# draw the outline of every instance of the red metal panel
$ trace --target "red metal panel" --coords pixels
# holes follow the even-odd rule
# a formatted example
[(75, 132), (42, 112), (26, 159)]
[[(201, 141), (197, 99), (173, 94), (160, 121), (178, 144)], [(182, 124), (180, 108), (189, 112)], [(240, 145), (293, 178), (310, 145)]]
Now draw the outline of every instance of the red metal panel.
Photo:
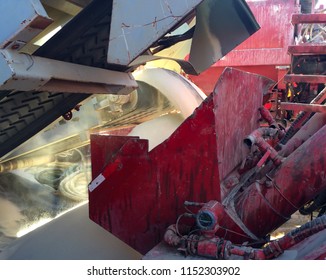
[[(104, 182), (98, 185), (89, 195), (90, 218), (97, 223), (140, 252), (145, 253), (161, 241), (165, 230), (178, 216), (184, 212), (184, 200), (205, 202), (214, 199), (220, 201), (219, 155), (218, 151), (228, 144), (227, 135), (222, 136), (222, 132), (229, 130), (234, 138), (240, 138), (246, 133), (246, 129), (236, 131), (230, 128), (234, 126), (234, 112), (242, 121), (240, 126), (250, 129), (256, 126), (257, 119), (243, 123), (244, 116), (250, 113), (243, 107), (248, 107), (261, 101), (263, 93), (270, 81), (263, 78), (236, 70), (228, 69), (216, 88), (216, 94), (208, 97), (195, 111), (165, 142), (148, 152), (147, 141), (133, 138), (103, 135), (93, 135), (91, 139), (93, 178), (101, 173), (107, 178)], [(231, 151), (228, 147), (223, 155), (235, 164), (239, 161), (239, 157), (231, 155)], [(222, 163), (232, 168), (226, 159)], [(229, 112), (222, 111), (224, 107), (229, 107)], [(225, 123), (225, 127), (217, 124), (216, 122)], [(234, 97), (239, 105), (234, 106)], [(243, 106), (247, 101), (249, 105)], [(245, 85), (248, 80), (247, 88)]]
[(233, 67), (266, 76), (277, 81), (277, 71), (276, 66), (287, 66), (291, 64), (291, 59), (288, 53), (288, 46), (293, 44), (294, 38), (294, 27), (291, 23), (292, 14), (300, 12), (295, 0), (268, 0), (255, 2), (247, 1), (249, 6), (261, 28), (261, 29), (219, 61), (212, 66), (209, 70), (204, 72), (198, 76), (191, 76), (192, 81), (196, 84), (207, 94), (211, 93), (214, 87), (215, 83), (225, 67)]
[(111, 174), (109, 178), (89, 194), (90, 218), (140, 252), (145, 253), (160, 241), (167, 226), (175, 220), (183, 211), (183, 202), (188, 199), (199, 201), (206, 201), (213, 198), (220, 199), (218, 168), (216, 150), (216, 135), (214, 127), (213, 101), (211, 97), (189, 117), (169, 139), (148, 153), (144, 140), (131, 139), (113, 157), (110, 153), (112, 142), (122, 142), (126, 139), (119, 140), (119, 136), (109, 136), (93, 135), (92, 140), (92, 164), (94, 177), (106, 166), (107, 162), (120, 162), (121, 169)]
[[(266, 0), (268, 1), (248, 2), (248, 4), (261, 28), (261, 29), (240, 45), (222, 60), (216, 63), (215, 66), (258, 65), (286, 65), (290, 64), (290, 58), (287, 54), (287, 49), (288, 45), (292, 44), (294, 40), (294, 27), (291, 23), (292, 14), (300, 11), (299, 8), (294, 1), (284, 0)], [(249, 55), (250, 59), (245, 59)], [(242, 62), (243, 58), (246, 61)], [(256, 53), (258, 50), (259, 54)]]
[[(225, 69), (224, 65), (223, 67), (211, 67), (201, 74), (202, 75), (197, 76), (193, 76), (189, 77), (189, 79), (199, 86), (207, 95), (213, 92), (215, 86), (219, 78)], [(235, 68), (242, 71), (243, 71), (252, 73), (264, 76), (275, 81), (278, 81), (278, 69), (277, 69), (273, 66), (261, 65), (263, 66), (240, 66)]]
[(262, 106), (263, 100), (263, 96), (275, 82), (264, 77), (243, 72), (236, 69), (226, 68), (221, 79), (218, 82), (214, 90), (214, 103), (217, 106), (214, 108), (216, 123), (218, 153), (220, 177), (222, 181), (236, 166), (240, 164), (249, 151), (240, 139), (243, 139), (259, 126), (260, 113), (258, 109)]
[[(92, 166), (92, 178), (94, 178), (102, 172), (103, 167), (112, 161), (112, 159), (115, 155), (121, 148), (124, 144), (132, 139), (136, 139), (139, 137), (135, 137), (123, 136), (115, 137), (111, 135), (99, 134), (91, 134), (91, 144)], [(111, 140), (107, 144), (107, 139), (110, 135)], [(94, 163), (94, 158), (96, 160)]]

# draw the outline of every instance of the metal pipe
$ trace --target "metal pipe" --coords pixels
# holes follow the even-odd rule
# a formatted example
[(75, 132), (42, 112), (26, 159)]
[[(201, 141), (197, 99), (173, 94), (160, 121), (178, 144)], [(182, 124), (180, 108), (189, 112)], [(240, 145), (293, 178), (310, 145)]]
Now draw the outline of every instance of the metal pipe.
[(278, 130), (273, 128), (259, 128), (253, 132), (248, 136), (244, 139), (244, 143), (248, 145), (250, 148), (254, 143), (263, 153), (270, 152), (269, 156), (275, 165), (278, 166), (282, 163), (282, 158), (274, 148), (269, 144), (265, 141), (263, 137), (270, 137), (275, 138), (278, 132)]
[[(302, 206), (326, 189), (326, 178), (325, 174), (326, 166), (326, 155), (324, 152), (326, 149), (326, 125), (315, 134), (288, 157), (276, 171), (273, 179), (269, 179), (266, 183), (254, 182), (246, 189), (235, 197), (233, 203), (233, 207), (230, 203), (224, 207), (234, 209), (235, 215), (237, 216), (232, 219), (240, 218), (243, 226), (260, 239), (277, 228), (290, 218), (290, 216)], [(226, 226), (231, 230), (235, 229), (236, 222), (234, 225), (230, 224)], [(223, 216), (218, 218), (223, 221)]]
[(325, 125), (326, 125), (326, 114), (315, 114), (315, 115), (311, 117), (294, 136), (288, 141), (286, 145), (282, 146), (282, 148), (279, 152), (280, 156), (286, 157), (288, 156), (314, 134)]
[(163, 239), (169, 246), (176, 247), (181, 245), (181, 240), (182, 240), (180, 236), (178, 236), (176, 226), (175, 224), (171, 224), (167, 229), (164, 235)]
[[(308, 112), (301, 111), (298, 115), (296, 119), (291, 125), (282, 139), (280, 140), (279, 145), (285, 145), (293, 136), (305, 123), (311, 115), (311, 113), (306, 113)], [(309, 103), (312, 104), (322, 104), (326, 99), (326, 87)]]
[(293, 110), (298, 111), (313, 112), (326, 113), (326, 107), (325, 105), (313, 104), (295, 103), (287, 102), (282, 102), (281, 105), (281, 109), (284, 110)]
[(31, 157), (16, 159), (0, 163), (0, 173), (2, 172), (6, 172), (19, 169), (46, 164), (54, 161), (55, 159), (54, 155), (44, 155), (46, 156)]
[(258, 109), (260, 113), (262, 118), (268, 123), (271, 128), (275, 128), (279, 129), (279, 125), (278, 124), (275, 120), (271, 114), (269, 110), (268, 111), (265, 107), (261, 107)]
[(324, 126), (297, 149), (287, 158), (283, 162), (273, 173), (273, 179), (267, 175), (262, 181), (255, 181), (245, 188), (237, 187), (226, 197), (218, 209), (214, 214), (218, 222), (217, 235), (236, 243), (240, 243), (249, 241), (254, 242), (262, 242), (267, 235), (274, 230), (290, 219), (291, 215), (313, 198), (320, 193), (326, 190), (326, 178), (325, 174), (326, 166), (326, 154), (322, 152), (326, 150), (326, 126)]
[(257, 249), (247, 246), (238, 246), (227, 240), (214, 236), (208, 239), (203, 230), (200, 234), (185, 235), (181, 237), (177, 235), (176, 225), (171, 225), (167, 230), (164, 237), (165, 242), (172, 247), (179, 247), (180, 251), (184, 251), (186, 254), (195, 255), (217, 259), (230, 259), (235, 256), (239, 256), (245, 259), (263, 260), (276, 258), (292, 247), (307, 238), (325, 229), (326, 229), (326, 215), (316, 218), (316, 219), (305, 224), (299, 228), (295, 229), (281, 238), (273, 241), (264, 246), (262, 249)]

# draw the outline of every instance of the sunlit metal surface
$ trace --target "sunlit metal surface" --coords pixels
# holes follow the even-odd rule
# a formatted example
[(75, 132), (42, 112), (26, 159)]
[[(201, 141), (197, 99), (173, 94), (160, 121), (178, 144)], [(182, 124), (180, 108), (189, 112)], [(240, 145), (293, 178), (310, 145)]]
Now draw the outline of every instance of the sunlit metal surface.
[(130, 74), (104, 69), (77, 65), (75, 64), (22, 54), (15, 51), (4, 50), (0, 50), (1, 57), (0, 66), (2, 70), (0, 77), (0, 90), (32, 91), (30, 90), (53, 92), (63, 91), (69, 93), (83, 93), (92, 94), (96, 93), (127, 94), (137, 88), (137, 84)]
[(28, 42), (34, 37), (40, 33), (45, 28), (52, 23), (52, 19), (48, 17), (48, 16), (42, 5), (39, 0), (28, 0), (24, 1), (14, 0), (9, 1), (0, 1), (0, 10), (2, 11), (0, 19), (1, 32), (0, 35), (0, 48), (4, 48), (18, 50), (22, 48)]
[(175, 26), (181, 22), (202, 0), (169, 1), (171, 0), (161, 1), (148, 1), (140, 0), (136, 1), (120, 0), (113, 0), (113, 6), (110, 39), (110, 43), (108, 51), (108, 62), (114, 64), (126, 66), (138, 56), (148, 49), (153, 43), (159, 39)]
[(259, 26), (245, 1), (239, 0), (226, 1), (206, 0), (196, 8), (196, 26), (191, 48), (189, 60), (199, 74), (212, 65), (245, 40), (258, 30)]

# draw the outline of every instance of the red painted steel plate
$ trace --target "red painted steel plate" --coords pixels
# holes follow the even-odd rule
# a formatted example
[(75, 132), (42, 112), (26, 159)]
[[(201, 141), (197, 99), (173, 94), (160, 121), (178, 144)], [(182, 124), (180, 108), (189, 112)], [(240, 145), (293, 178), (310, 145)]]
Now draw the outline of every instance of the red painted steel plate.
[(207, 70), (202, 73), (198, 76), (191, 76), (191, 80), (203, 90), (206, 94), (210, 94), (213, 90), (218, 78), (223, 71), (225, 67), (232, 67), (265, 76), (272, 79), (277, 80), (278, 71), (275, 66), (289, 66), (291, 63), (291, 58), (288, 52), (288, 46), (293, 44), (294, 40), (294, 26), (291, 24), (292, 14), (299, 12), (299, 7), (294, 1), (282, 0), (268, 0), (264, 1), (248, 1), (248, 4), (261, 28), (261, 29), (233, 50)]
[[(233, 164), (237, 164), (240, 159), (236, 154), (231, 160), (232, 146), (225, 147), (229, 142), (233, 145), (257, 126), (257, 118), (258, 106), (266, 89), (271, 81), (265, 78), (233, 69), (227, 69), (222, 76), (214, 94), (208, 97), (180, 126), (167, 140), (149, 152), (147, 140), (125, 137), (95, 134), (91, 136), (92, 170), (94, 179), (100, 174), (110, 174), (105, 181), (97, 186), (89, 195), (90, 218), (107, 230), (143, 254), (147, 252), (162, 240), (164, 232), (169, 225), (175, 222), (179, 215), (184, 213), (183, 201), (205, 202), (211, 200), (221, 200), (219, 170), (220, 150), (225, 151), (221, 154), (233, 162), (227, 164), (228, 168)], [(233, 153), (238, 151), (235, 145)], [(235, 118), (241, 119), (240, 124)], [(224, 134), (227, 130), (231, 134)], [(252, 106), (256, 106), (248, 110)]]
[(214, 89), (214, 104), (216, 104), (214, 110), (216, 122), (217, 140), (217, 148), (218, 146), (217, 156), (219, 159), (219, 169), (221, 181), (237, 166), (240, 164), (249, 151), (247, 146), (243, 144), (242, 140), (254, 130), (258, 128), (260, 116), (258, 108), (262, 106), (264, 94), (273, 86), (275, 82), (262, 76), (251, 74), (227, 67)]

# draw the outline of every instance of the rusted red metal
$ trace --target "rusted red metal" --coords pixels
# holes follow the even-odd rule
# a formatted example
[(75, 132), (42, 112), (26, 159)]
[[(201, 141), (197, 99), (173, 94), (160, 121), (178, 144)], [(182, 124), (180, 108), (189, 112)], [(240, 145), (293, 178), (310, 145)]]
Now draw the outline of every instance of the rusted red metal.
[[(325, 153), (321, 152), (326, 150), (326, 125), (315, 134), (289, 156), (275, 172), (275, 175), (270, 179), (264, 182), (254, 182), (240, 194), (228, 199), (229, 203), (225, 204), (225, 211), (237, 222), (233, 223), (222, 223), (221, 226), (228, 229), (230, 233), (223, 231), (217, 234), (226, 238), (234, 242), (241, 242), (247, 240), (243, 236), (244, 232), (249, 236), (248, 232), (257, 237), (256, 241), (268, 234), (288, 220), (293, 213), (319, 193), (326, 188), (326, 179), (324, 175), (326, 168)], [(240, 224), (243, 230), (234, 235), (234, 233)], [(226, 219), (219, 217), (220, 222)]]
[[(282, 158), (277, 168), (270, 166), (266, 170), (261, 170), (261, 175), (250, 180), (253, 175), (258, 173), (258, 169), (254, 168), (243, 177), (238, 184), (234, 185), (231, 191), (222, 202), (210, 201), (199, 210), (195, 216), (198, 232), (184, 236), (185, 244), (181, 244), (181, 249), (190, 254), (213, 258), (227, 259), (233, 254), (249, 259), (270, 259), (278, 257), (285, 251), (310, 238), (315, 234), (325, 230), (326, 226), (326, 216), (322, 216), (291, 232), (281, 239), (268, 243), (265, 237), (285, 222), (290, 219), (291, 215), (316, 196), (326, 190), (326, 179), (325, 175), (326, 165), (326, 140), (326, 134), (325, 115), (319, 114), (310, 119), (310, 124), (302, 127), (302, 133), (297, 139), (301, 139), (299, 147), (294, 147), (290, 141), (279, 154), (286, 152), (287, 158)], [(257, 130), (250, 134), (251, 144), (257, 144), (256, 138), (269, 136), (271, 128), (263, 128), (263, 131)], [(311, 250), (303, 256), (309, 258), (319, 258), (324, 256), (325, 250), (310, 246)], [(268, 244), (261, 249), (253, 249), (252, 247), (238, 246), (233, 244), (242, 244), (246, 242), (253, 244)], [(210, 227), (201, 226), (197, 219), (204, 220), (203, 224)], [(200, 218), (204, 212), (204, 218)]]
[(292, 19), (292, 24), (309, 23), (326, 23), (326, 14), (316, 13), (314, 14), (293, 14)]
[[(275, 240), (268, 242), (262, 249), (257, 249), (250, 246), (241, 245), (237, 245), (229, 241), (202, 230), (192, 234), (186, 233), (182, 236), (178, 235), (177, 225), (173, 225), (169, 227), (166, 233), (168, 237), (165, 241), (170, 246), (177, 247), (181, 252), (183, 251), (187, 254), (216, 259), (232, 259), (241, 257), (241, 259), (250, 259), (259, 260), (274, 259), (282, 255), (287, 249), (297, 250), (298, 254), (301, 254), (301, 259), (322, 259), (325, 255), (325, 246), (317, 247), (312, 244), (307, 244), (313, 236), (325, 233), (326, 227), (326, 216), (321, 216), (314, 220), (305, 224), (299, 228), (293, 230), (280, 239)], [(310, 245), (310, 251), (307, 249), (305, 253), (303, 249), (306, 245)], [(318, 235), (314, 241), (318, 240)]]
[(326, 114), (316, 114), (310, 118), (302, 127), (286, 144), (286, 145), (281, 147), (280, 155), (286, 157), (289, 155), (303, 143), (312, 135), (313, 135), (320, 129), (324, 126), (326, 125)]
[(266, 154), (268, 151), (268, 154), (271, 159), (276, 166), (279, 166), (282, 162), (283, 159), (278, 153), (264, 138), (269, 137), (273, 139), (277, 138), (278, 134), (278, 130), (273, 128), (262, 127), (260, 128), (259, 128), (254, 131), (244, 139), (244, 142), (250, 147), (254, 144), (258, 147), (260, 151)]
[(91, 139), (93, 179), (97, 177), (106, 167), (119, 160), (121, 164), (121, 169), (116, 171), (93, 191), (89, 195), (90, 218), (97, 223), (143, 254), (148, 251), (162, 239), (165, 230), (183, 210), (183, 201), (188, 200), (204, 201), (220, 196), (219, 189), (219, 178), (218, 165), (216, 153), (208, 152), (212, 149), (216, 151), (216, 137), (214, 121), (213, 103), (210, 99), (205, 101), (203, 105), (197, 109), (192, 117), (188, 118), (170, 138), (159, 146), (149, 152), (147, 140), (114, 136), (91, 135)]
[[(223, 77), (218, 81), (214, 90), (214, 104), (216, 104), (214, 108), (216, 121), (215, 123), (217, 135), (217, 146), (219, 147), (217, 153), (219, 160), (219, 174), (222, 181), (237, 165), (241, 163), (243, 159), (248, 153), (248, 148), (238, 139), (243, 139), (254, 130), (259, 127), (260, 114), (259, 109), (263, 102), (264, 95), (267, 94), (268, 90), (275, 83), (271, 80), (257, 75), (250, 74), (234, 69), (227, 68), (223, 73)], [(226, 194), (227, 190), (222, 189), (222, 198)]]
[[(89, 200), (90, 218), (97, 223), (140, 252), (144, 254), (161, 241), (167, 227), (174, 222), (176, 218), (184, 212), (184, 200), (204, 202), (211, 200), (221, 201), (221, 196), (227, 193), (220, 190), (220, 168), (224, 176), (243, 160), (242, 149), (247, 149), (239, 140), (247, 135), (258, 126), (259, 113), (258, 109), (261, 105), (263, 94), (267, 92), (273, 82), (266, 78), (232, 69), (226, 69), (222, 77), (216, 87), (215, 94), (210, 96), (181, 125), (166, 141), (149, 152), (147, 140), (106, 135), (91, 135), (92, 170), (93, 180), (102, 174), (105, 180), (97, 185), (89, 194)], [(111, 166), (115, 167), (110, 170), (110, 175), (106, 177), (105, 170)]]
[(288, 47), (288, 51), (290, 54), (297, 55), (314, 55), (321, 54), (319, 55), (326, 54), (326, 45), (324, 44), (302, 44), (300, 45), (292, 45)]
[(262, 119), (266, 121), (270, 127), (279, 129), (280, 127), (278, 123), (276, 121), (272, 115), (270, 111), (263, 106), (259, 108), (260, 116), (261, 114)]
[(294, 74), (287, 74), (289, 75), (285, 75), (284, 80), (285, 82), (298, 83), (304, 83), (321, 84), (325, 84), (326, 82), (326, 76), (324, 75), (312, 75)]
[(282, 77), (288, 69), (280, 68), (278, 66), (290, 66), (291, 62), (291, 58), (288, 52), (288, 46), (293, 44), (294, 40), (294, 26), (291, 24), (292, 14), (299, 13), (300, 8), (294, 1), (282, 0), (268, 0), (264, 1), (247, 2), (248, 4), (261, 28), (261, 29), (215, 64), (207, 70), (202, 73), (198, 76), (190, 76), (190, 79), (202, 89), (206, 94), (210, 94), (213, 90), (215, 84), (225, 67), (234, 67), (240, 70), (258, 74), (280, 82), (281, 88), (284, 89), (284, 85), (282, 81)]

